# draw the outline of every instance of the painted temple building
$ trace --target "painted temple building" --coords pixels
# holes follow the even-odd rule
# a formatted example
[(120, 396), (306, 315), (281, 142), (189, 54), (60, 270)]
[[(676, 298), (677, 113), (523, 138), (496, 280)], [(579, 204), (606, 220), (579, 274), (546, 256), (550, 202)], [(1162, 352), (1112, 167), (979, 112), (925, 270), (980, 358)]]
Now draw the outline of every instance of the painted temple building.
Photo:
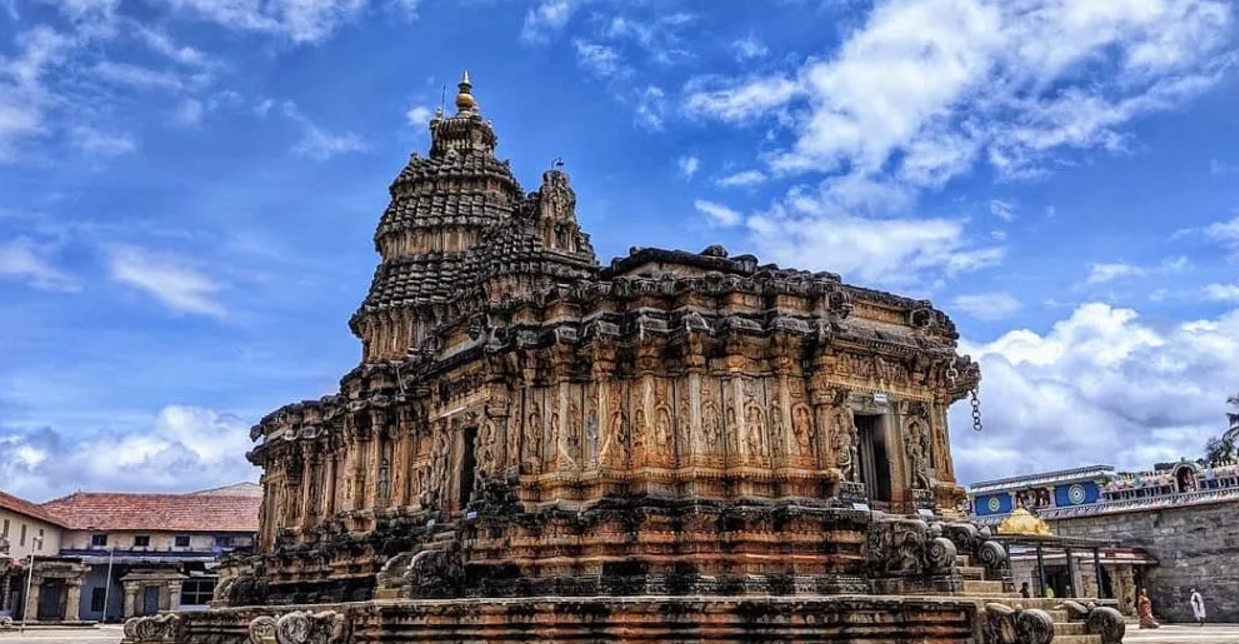
[[(1222, 619), (1239, 617), (1239, 565), (1233, 564), (1239, 548), (1216, 536), (1239, 528), (1239, 462), (1206, 463), (1184, 460), (1157, 464), (1147, 471), (1122, 471), (1104, 464), (1032, 474), (976, 483), (968, 489), (969, 514), (976, 524), (998, 528), (1022, 507), (1038, 518), (1056, 537), (1102, 540), (1100, 571), (1093, 564), (1089, 548), (1043, 550), (1041, 554), (1047, 588), (1060, 597), (1077, 589), (1091, 596), (1099, 594), (1115, 597), (1123, 610), (1131, 612), (1138, 588), (1147, 588), (1154, 602), (1168, 618), (1191, 621), (1186, 599), (1194, 586), (1207, 598), (1210, 614)], [(1011, 548), (1015, 585), (1028, 582), (1033, 589), (1038, 588), (1034, 548)]]
[[(250, 460), (264, 471), (257, 549), (225, 560), (211, 611), (138, 619), (126, 625), (126, 642), (203, 644), (434, 641), (741, 642), (760, 636), (785, 641), (879, 641), (906, 644), (978, 643), (1045, 644), (1058, 632), (1085, 632), (1032, 605), (1015, 610), (1004, 546), (965, 518), (966, 491), (955, 481), (947, 420), (948, 406), (975, 393), (981, 376), (976, 364), (958, 352), (955, 325), (929, 302), (847, 284), (837, 274), (783, 268), (712, 245), (700, 252), (633, 247), (628, 255), (600, 264), (577, 216), (575, 194), (560, 164), (543, 172), (539, 188), (526, 193), (507, 162), (496, 158), (497, 130), (482, 114), (467, 73), (460, 83), (455, 115), (434, 114), (429, 155), (414, 154), (392, 183), (373, 241), (380, 260), (368, 292), (348, 325), (361, 344), (361, 361), (329, 396), (281, 406), (253, 427)], [(1109, 607), (1094, 622), (1114, 629)], [(1017, 631), (1035, 639), (1002, 640)]]

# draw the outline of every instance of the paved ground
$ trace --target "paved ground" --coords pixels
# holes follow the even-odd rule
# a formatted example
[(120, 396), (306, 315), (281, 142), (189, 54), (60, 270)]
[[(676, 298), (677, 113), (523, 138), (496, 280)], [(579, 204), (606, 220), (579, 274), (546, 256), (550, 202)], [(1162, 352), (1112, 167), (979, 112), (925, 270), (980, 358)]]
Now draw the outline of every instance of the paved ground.
[(118, 644), (123, 636), (119, 625), (100, 628), (50, 629), (27, 630), (24, 634), (19, 634), (16, 630), (0, 632), (0, 643), (7, 644), (79, 644)]
[[(1208, 625), (1204, 627), (1190, 626), (1167, 626), (1154, 630), (1140, 630), (1130, 626), (1123, 644), (1239, 644), (1239, 625)], [(107, 627), (100, 629), (47, 630), (31, 630), (22, 635), (14, 631), (0, 633), (0, 643), (7, 644), (118, 644), (121, 638), (119, 627)]]
[(1168, 625), (1152, 630), (1141, 630), (1130, 624), (1123, 641), (1125, 644), (1239, 644), (1239, 625), (1208, 625), (1201, 627), (1193, 625)]

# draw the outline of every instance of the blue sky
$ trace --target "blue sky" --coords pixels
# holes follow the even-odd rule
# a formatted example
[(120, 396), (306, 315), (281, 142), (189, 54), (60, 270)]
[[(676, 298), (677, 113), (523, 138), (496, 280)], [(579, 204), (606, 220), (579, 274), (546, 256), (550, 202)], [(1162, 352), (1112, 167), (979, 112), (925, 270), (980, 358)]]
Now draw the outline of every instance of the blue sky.
[(283, 402), (328, 394), (361, 353), (345, 322), (363, 297), (376, 261), (371, 240), (390, 182), (410, 154), (428, 147), (426, 120), (467, 67), (484, 114), (495, 122), (504, 156), (529, 190), (555, 157), (564, 157), (579, 196), (579, 215), (603, 262), (635, 245), (700, 249), (713, 242), (786, 265), (838, 271), (850, 282), (931, 298), (957, 320), (967, 350), (982, 361), (985, 432), (971, 433), (960, 408), (953, 410), (955, 459), (963, 481), (1100, 461), (1131, 468), (1196, 452), (1223, 425), (1226, 395), (1239, 390), (1239, 42), (1234, 5), (1218, 0), (421, 0), (0, 0), (0, 486), (38, 500), (74, 489), (185, 490), (257, 476), (242, 459), (251, 422)]

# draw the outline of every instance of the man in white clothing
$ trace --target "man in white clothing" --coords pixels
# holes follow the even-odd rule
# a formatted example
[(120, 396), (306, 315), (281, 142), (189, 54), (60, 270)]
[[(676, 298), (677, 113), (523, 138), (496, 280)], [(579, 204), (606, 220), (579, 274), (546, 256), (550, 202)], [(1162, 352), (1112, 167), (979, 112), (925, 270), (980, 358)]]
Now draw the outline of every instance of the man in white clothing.
[(1203, 626), (1206, 618), (1206, 610), (1203, 598), (1194, 587), (1191, 591), (1190, 601), (1193, 613), (1198, 625)]

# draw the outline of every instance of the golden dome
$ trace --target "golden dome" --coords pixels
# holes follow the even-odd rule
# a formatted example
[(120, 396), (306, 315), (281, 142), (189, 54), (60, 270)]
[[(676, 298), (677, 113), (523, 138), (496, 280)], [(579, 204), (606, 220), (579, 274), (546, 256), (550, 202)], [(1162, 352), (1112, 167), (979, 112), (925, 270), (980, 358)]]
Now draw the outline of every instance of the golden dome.
[(1028, 535), (1051, 536), (1051, 532), (1047, 524), (1024, 508), (1016, 508), (998, 527), (996, 531), (1000, 534)]
[(471, 93), (472, 86), (467, 69), (465, 70), (458, 85), (459, 92), (455, 99), (455, 105), (459, 111), (465, 111), (476, 108), (477, 104)]

